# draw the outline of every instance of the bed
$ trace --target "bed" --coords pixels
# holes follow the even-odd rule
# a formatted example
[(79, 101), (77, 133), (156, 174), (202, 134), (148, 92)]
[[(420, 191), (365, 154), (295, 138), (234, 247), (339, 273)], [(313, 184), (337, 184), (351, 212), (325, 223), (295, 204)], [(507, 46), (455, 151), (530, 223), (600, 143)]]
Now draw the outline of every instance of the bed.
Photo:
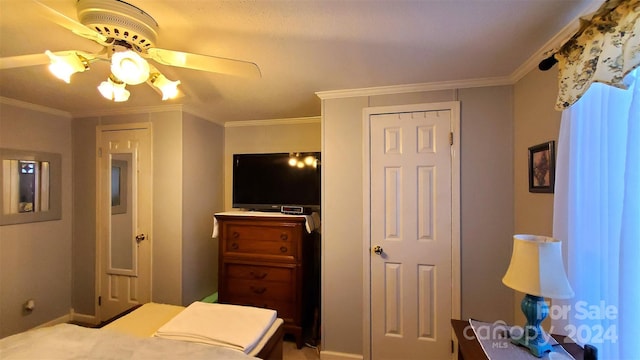
[[(4, 360), (11, 359), (43, 358), (54, 359), (76, 359), (80, 358), (95, 359), (173, 359), (177, 358), (247, 360), (255, 359), (282, 360), (283, 320), (271, 315), (263, 309), (233, 305), (211, 304), (197, 302), (185, 307), (165, 304), (149, 303), (99, 329), (88, 328), (70, 324), (62, 324), (32, 330), (0, 339), (0, 358)], [(214, 317), (222, 321), (213, 321)]]

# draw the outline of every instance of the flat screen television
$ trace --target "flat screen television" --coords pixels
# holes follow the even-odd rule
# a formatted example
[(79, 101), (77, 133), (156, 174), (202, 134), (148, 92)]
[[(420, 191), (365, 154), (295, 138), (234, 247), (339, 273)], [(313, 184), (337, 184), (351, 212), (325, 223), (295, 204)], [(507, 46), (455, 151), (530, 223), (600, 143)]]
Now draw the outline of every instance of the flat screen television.
[(233, 173), (232, 204), (234, 208), (263, 211), (280, 211), (282, 206), (293, 206), (302, 207), (306, 211), (317, 211), (320, 206), (321, 177), (320, 152), (300, 152), (296, 153), (273, 153), (233, 154)]

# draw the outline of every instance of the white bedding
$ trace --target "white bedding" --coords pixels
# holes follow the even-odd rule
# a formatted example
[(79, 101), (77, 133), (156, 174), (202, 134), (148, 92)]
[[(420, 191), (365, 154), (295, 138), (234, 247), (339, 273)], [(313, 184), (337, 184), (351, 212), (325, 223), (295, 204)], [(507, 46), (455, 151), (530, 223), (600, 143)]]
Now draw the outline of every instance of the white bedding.
[(256, 345), (276, 320), (277, 313), (273, 310), (247, 306), (214, 303), (194, 302), (157, 330), (154, 336), (169, 339), (196, 342), (227, 347), (250, 353)]
[[(146, 303), (139, 308), (132, 312), (106, 325), (102, 328), (139, 337), (152, 337), (158, 329), (185, 309), (184, 306), (154, 303)], [(283, 323), (283, 319), (277, 318), (258, 343), (248, 354), (256, 357)]]
[(203, 359), (226, 359), (231, 360), (256, 359), (238, 351), (232, 349), (189, 342), (172, 341), (155, 337), (147, 338), (142, 338), (103, 329), (92, 329), (69, 324), (60, 324), (54, 326), (32, 330), (0, 339), (0, 359), (5, 360), (22, 359), (117, 359), (121, 360), (174, 359), (188, 359), (192, 360)]

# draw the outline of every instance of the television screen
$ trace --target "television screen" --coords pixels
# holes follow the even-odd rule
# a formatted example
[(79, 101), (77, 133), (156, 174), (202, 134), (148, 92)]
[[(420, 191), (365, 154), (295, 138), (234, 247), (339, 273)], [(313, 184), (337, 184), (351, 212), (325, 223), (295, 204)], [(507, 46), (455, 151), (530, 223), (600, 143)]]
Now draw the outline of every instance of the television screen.
[(232, 201), (232, 207), (254, 210), (268, 210), (279, 211), (282, 206), (301, 206), (308, 210), (320, 208), (320, 152), (301, 152), (295, 153), (233, 154), (233, 178)]

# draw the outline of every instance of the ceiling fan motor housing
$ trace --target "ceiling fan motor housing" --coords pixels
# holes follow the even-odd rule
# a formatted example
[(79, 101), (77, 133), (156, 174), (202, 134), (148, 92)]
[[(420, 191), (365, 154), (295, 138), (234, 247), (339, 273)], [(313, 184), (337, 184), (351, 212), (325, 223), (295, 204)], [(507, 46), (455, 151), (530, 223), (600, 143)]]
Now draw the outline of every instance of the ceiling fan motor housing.
[(158, 31), (158, 24), (151, 16), (142, 10), (132, 5), (122, 1), (116, 0), (78, 0), (77, 5), (77, 13), (79, 21), (84, 25), (98, 32), (108, 38), (123, 41), (130, 45), (133, 50), (143, 53), (149, 48), (155, 48)]

